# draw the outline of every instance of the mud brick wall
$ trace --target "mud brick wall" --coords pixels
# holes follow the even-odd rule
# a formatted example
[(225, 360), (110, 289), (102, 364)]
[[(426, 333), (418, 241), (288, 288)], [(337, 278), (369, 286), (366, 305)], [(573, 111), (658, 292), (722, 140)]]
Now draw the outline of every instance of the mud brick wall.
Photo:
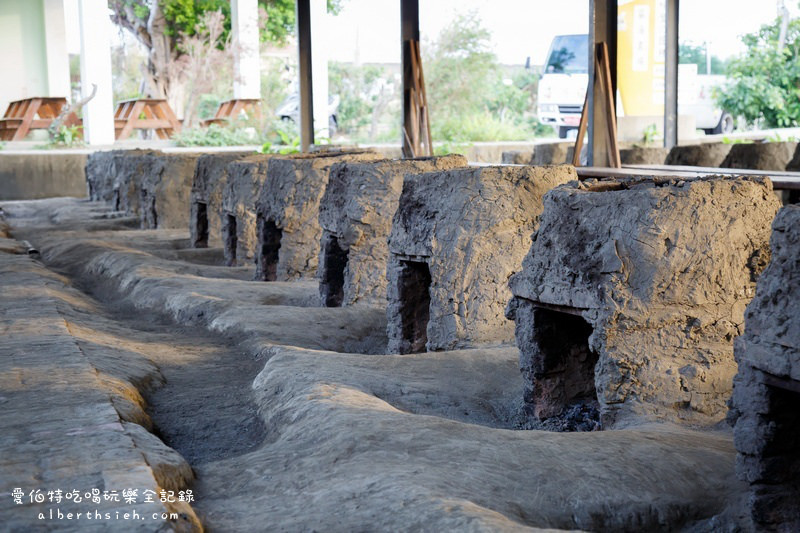
[(736, 369), (732, 339), (743, 332), (744, 310), (755, 292), (755, 280), (768, 262), (770, 225), (779, 206), (768, 178), (709, 178), (688, 181), (672, 178), (590, 181), (558, 187), (545, 197), (541, 223), (521, 272), (512, 277), (509, 284), (514, 296), (507, 313), (515, 322), (521, 369), (527, 384), (525, 401), (532, 414), (542, 419), (563, 415), (573, 405), (597, 400), (602, 424), (608, 427), (631, 420), (657, 419), (694, 424), (716, 424), (725, 416)]
[(118, 150), (112, 156), (112, 168), (114, 176), (112, 202), (115, 209), (124, 212), (130, 216), (140, 216), (140, 207), (142, 196), (142, 188), (145, 177), (152, 172), (154, 160), (151, 156), (162, 154), (162, 152), (154, 150)]
[(229, 163), (252, 154), (252, 152), (224, 152), (202, 155), (197, 161), (195, 168), (190, 195), (191, 208), (190, 213), (190, 234), (192, 246), (198, 248), (215, 247), (221, 245), (221, 218), (222, 192), (227, 179), (227, 173), (226, 168)]
[(350, 161), (366, 161), (383, 159), (381, 155), (372, 151), (350, 152), (334, 152), (273, 157), (268, 163), (267, 175), (256, 205), (258, 244), (256, 252), (256, 279), (268, 281), (278, 280), (282, 281), (315, 276), (317, 271), (320, 238), (322, 231), (319, 222), (319, 204), (326, 187), (331, 166), (337, 162)]
[(665, 161), (665, 165), (684, 166), (695, 166), (716, 168), (720, 167), (730, 151), (733, 145), (721, 143), (700, 143), (702, 144), (676, 146), (671, 149)]
[(91, 201), (100, 201), (111, 202), (114, 197), (113, 187), (115, 174), (113, 160), (114, 162), (114, 155), (122, 151), (116, 150), (114, 151), (97, 151), (88, 155), (85, 170), (85, 174), (87, 182), (88, 196)]
[(459, 154), (439, 157), (369, 162), (343, 162), (332, 165), (327, 186), (319, 207), (319, 222), (322, 228), (318, 275), (320, 282), (320, 293), (323, 305), (334, 306), (359, 303), (386, 304), (386, 267), (389, 253), (387, 243), (393, 216), (397, 208), (405, 175), (467, 166), (467, 159)]
[(543, 195), (553, 187), (578, 178), (572, 166), (534, 167), (494, 167), (458, 169), (407, 176), (393, 222), (389, 242), (387, 327), (389, 354), (452, 349), (479, 344), (507, 342), (513, 340), (513, 326), (504, 319), (504, 308), (511, 295), (506, 284), (509, 276), (520, 269), (523, 258), (530, 247), (532, 233), (537, 229)]
[(221, 212), (221, 232), (225, 261), (230, 266), (239, 266), (253, 263), (258, 242), (256, 216), (256, 202), (267, 176), (267, 163), (275, 154), (251, 155), (245, 158), (231, 163), (227, 169), (227, 180), (223, 188)]
[(771, 241), (771, 261), (758, 281), (755, 297), (747, 308), (744, 334), (735, 341), (735, 353), (739, 368), (735, 381), (729, 421), (734, 423), (734, 442), (738, 452), (737, 475), (751, 485), (751, 515), (757, 530), (800, 531), (800, 231), (800, 206), (791, 205), (783, 208), (774, 220)]
[(720, 167), (727, 168), (784, 171), (792, 159), (798, 144), (794, 142), (768, 142), (768, 143), (734, 144)]
[(140, 216), (142, 228), (149, 229), (163, 228), (188, 229), (191, 209), (190, 198), (192, 184), (197, 161), (201, 154), (197, 153), (161, 153), (146, 156), (145, 172), (141, 184)]
[(662, 147), (651, 147), (635, 146), (633, 147), (620, 149), (620, 158), (622, 164), (631, 165), (663, 165), (669, 153), (669, 149)]

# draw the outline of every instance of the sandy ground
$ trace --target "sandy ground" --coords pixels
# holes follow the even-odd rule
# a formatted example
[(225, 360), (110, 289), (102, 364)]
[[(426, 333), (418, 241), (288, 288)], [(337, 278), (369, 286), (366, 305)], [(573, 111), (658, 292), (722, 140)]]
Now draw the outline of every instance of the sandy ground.
[[(0, 428), (0, 521), (15, 530), (53, 529), (32, 519), (38, 505), (11, 505), (11, 487), (43, 488), (55, 481), (85, 488), (93, 483), (120, 489), (117, 478), (102, 474), (115, 465), (127, 473), (141, 472), (140, 485), (193, 489), (196, 500), (180, 522), (143, 521), (140, 529), (195, 528), (194, 512), (208, 531), (526, 530), (543, 529), (708, 531), (733, 527), (745, 488), (735, 477), (732, 439), (729, 431), (694, 431), (669, 425), (650, 425), (605, 432), (561, 433), (521, 430), (518, 409), (523, 387), (514, 346), (406, 355), (383, 355), (386, 343), (384, 310), (378, 307), (320, 308), (315, 281), (272, 283), (248, 281), (253, 269), (220, 267), (221, 252), (187, 250), (188, 231), (140, 231), (101, 204), (65, 199), (0, 204), (13, 239), (0, 241), (0, 396), (3, 407)], [(37, 439), (37, 428), (51, 424), (59, 440)], [(83, 423), (87, 428), (78, 435), (69, 430)], [(61, 530), (80, 529), (74, 524), (60, 524)], [(103, 527), (124, 530), (117, 522)]]

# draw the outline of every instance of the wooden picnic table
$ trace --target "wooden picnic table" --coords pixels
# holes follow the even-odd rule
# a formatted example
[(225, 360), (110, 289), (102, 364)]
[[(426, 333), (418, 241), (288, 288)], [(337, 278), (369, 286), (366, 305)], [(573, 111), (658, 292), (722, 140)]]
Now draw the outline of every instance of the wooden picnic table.
[(137, 98), (122, 101), (118, 103), (114, 114), (115, 124), (115, 139), (120, 140), (128, 138), (134, 129), (153, 129), (160, 139), (168, 139), (181, 129), (181, 124), (165, 99), (145, 98)]
[(254, 116), (260, 117), (261, 113), (261, 103), (260, 99), (233, 99), (221, 102), (216, 113), (214, 118), (204, 120), (202, 123), (205, 127), (211, 124), (220, 124), (228, 122), (237, 117), (242, 113), (253, 113)]
[[(6, 110), (4, 116), (0, 121), (0, 140), (11, 141), (23, 140), (32, 129), (48, 129), (55, 118), (57, 118), (67, 104), (67, 99), (63, 97), (33, 97), (11, 102)], [(81, 120), (74, 113), (70, 113), (64, 121), (64, 125), (69, 126), (81, 124)]]

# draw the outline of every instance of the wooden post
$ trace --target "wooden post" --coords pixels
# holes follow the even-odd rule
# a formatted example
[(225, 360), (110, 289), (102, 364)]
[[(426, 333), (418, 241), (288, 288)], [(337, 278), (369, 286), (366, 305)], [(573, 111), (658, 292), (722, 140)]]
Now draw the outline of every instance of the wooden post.
[(597, 82), (601, 73), (595, 71), (596, 44), (605, 42), (608, 49), (608, 61), (612, 100), (616, 98), (617, 18), (617, 0), (590, 0), (590, 29), (589, 48), (587, 52), (589, 56), (588, 138), (588, 166), (610, 166), (606, 141), (607, 122), (606, 105), (596, 93), (599, 86)]
[(301, 146), (302, 152), (308, 152), (310, 146), (314, 143), (313, 110), (312, 62), (311, 41), (310, 0), (296, 0), (299, 78), (299, 113)]
[(418, 42), (420, 38), (419, 25), (419, 0), (401, 0), (401, 39), (402, 61), (403, 105), (403, 119), (402, 126), (403, 136), (401, 140), (403, 148), (403, 157), (412, 157), (416, 156), (412, 143), (415, 129), (419, 131), (415, 114), (415, 100), (413, 92), (414, 84), (414, 51), (412, 43)]

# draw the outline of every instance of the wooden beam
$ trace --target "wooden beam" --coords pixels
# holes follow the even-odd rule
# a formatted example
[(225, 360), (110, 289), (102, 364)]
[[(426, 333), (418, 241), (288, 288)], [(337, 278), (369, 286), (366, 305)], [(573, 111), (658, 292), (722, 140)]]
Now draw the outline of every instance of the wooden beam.
[(310, 147), (314, 142), (313, 109), (312, 60), (311, 45), (311, 18), (310, 0), (296, 0), (297, 29), (298, 43), (299, 89), (299, 111), (301, 147), (303, 152), (308, 152)]
[(595, 72), (595, 51), (597, 43), (607, 43), (611, 92), (612, 98), (616, 99), (617, 75), (617, 0), (590, 0), (589, 44), (588, 48), (589, 86), (588, 104), (589, 108), (588, 123), (588, 144), (587, 157), (589, 165), (609, 166), (609, 152), (606, 140), (606, 132), (608, 128), (605, 105), (599, 95), (595, 96), (599, 84), (596, 82), (600, 73)]
[(414, 51), (412, 43), (420, 41), (419, 22), (419, 0), (401, 0), (400, 4), (401, 10), (401, 31), (402, 75), (403, 103), (403, 116), (402, 129), (404, 134), (401, 140), (404, 157), (415, 157), (414, 148), (408, 144), (415, 139), (414, 132), (419, 132), (419, 123), (414, 111), (414, 97), (412, 93), (415, 86)]

